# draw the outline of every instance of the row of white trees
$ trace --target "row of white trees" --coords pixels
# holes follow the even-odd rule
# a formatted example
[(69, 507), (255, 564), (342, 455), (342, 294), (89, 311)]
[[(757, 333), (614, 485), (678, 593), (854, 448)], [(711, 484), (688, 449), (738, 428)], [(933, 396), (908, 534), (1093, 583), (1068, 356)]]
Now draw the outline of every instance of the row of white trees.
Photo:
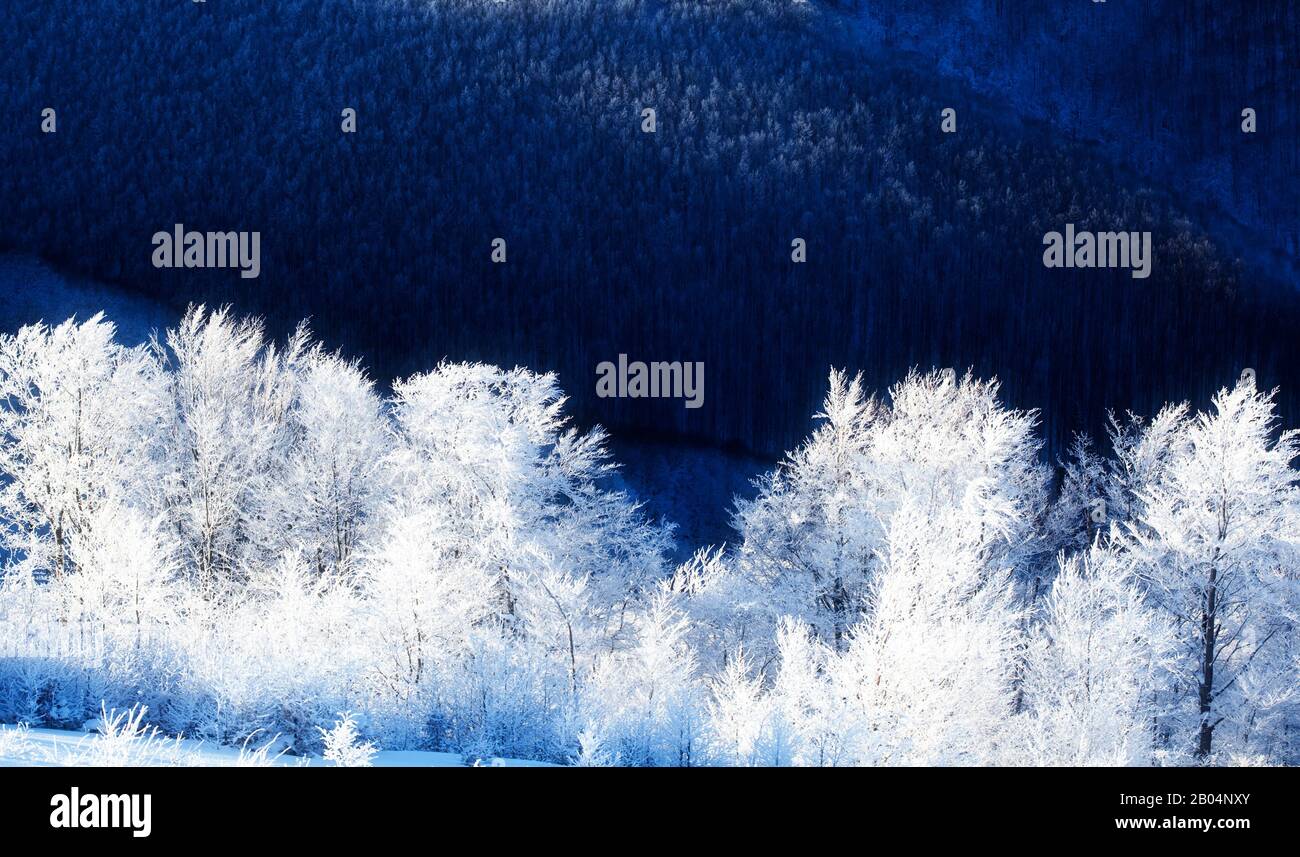
[(835, 372), (817, 429), (735, 509), (736, 545), (702, 551), (674, 572), (665, 561), (672, 533), (610, 485), (604, 434), (570, 429), (554, 376), (453, 362), (396, 383), (386, 399), (358, 366), (324, 350), (303, 329), (277, 347), (255, 323), (196, 308), (159, 342), (126, 349), (102, 317), (0, 336), (0, 550), (0, 718), (69, 724), (108, 705), (146, 704), (161, 727), (233, 742), (262, 731), (306, 751), (344, 710), (380, 745), (571, 759), (581, 764), (1167, 764), (1200, 761), (1296, 761), (1300, 753), (1300, 512), (1295, 433), (1278, 431), (1271, 396), (1246, 382), (1220, 392), (1207, 414), (1170, 406), (1150, 421), (1114, 421), (1105, 457), (1080, 439), (1057, 487), (1041, 461), (1034, 414), (1004, 408), (995, 382), (916, 372), (877, 399), (857, 379)]

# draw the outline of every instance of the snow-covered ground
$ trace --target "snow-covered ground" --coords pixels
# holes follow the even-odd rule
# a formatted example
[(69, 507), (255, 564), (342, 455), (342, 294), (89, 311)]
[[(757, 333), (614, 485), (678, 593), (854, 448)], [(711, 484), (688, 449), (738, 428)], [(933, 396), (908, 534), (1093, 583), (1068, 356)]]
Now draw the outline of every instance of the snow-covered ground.
[[(258, 766), (316, 767), (332, 765), (319, 757), (277, 756), (264, 751), (253, 741), (246, 749), (213, 745), (203, 741), (122, 734), (113, 735), (53, 729), (30, 729), (21, 726), (0, 725), (0, 767), (103, 766), (180, 766), (203, 767)], [(462, 767), (472, 765), (462, 754), (418, 751), (380, 751), (372, 758), (373, 767)], [(550, 763), (512, 759), (482, 759), (478, 765), (497, 767), (551, 767)]]
[(147, 341), (154, 330), (161, 331), (176, 322), (177, 314), (158, 302), (146, 297), (131, 294), (122, 289), (91, 280), (71, 277), (54, 270), (45, 262), (30, 256), (14, 254), (0, 254), (0, 332), (13, 333), (21, 326), (41, 321), (54, 325), (74, 316), (82, 321), (101, 311), (118, 327), (118, 341), (129, 346)]

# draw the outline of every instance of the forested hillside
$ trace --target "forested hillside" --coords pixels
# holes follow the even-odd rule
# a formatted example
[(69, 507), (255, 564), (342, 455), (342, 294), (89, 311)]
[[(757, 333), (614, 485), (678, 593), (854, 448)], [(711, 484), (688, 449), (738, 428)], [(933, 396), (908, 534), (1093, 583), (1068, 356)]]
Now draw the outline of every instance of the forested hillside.
[[(913, 1), (861, 3), (863, 33), (868, 42), (929, 57), (937, 67), (964, 80), (1018, 112), (1049, 121), (1068, 137), (1102, 143), (1108, 156), (1128, 162), (1157, 184), (1176, 186), (1188, 201), (1217, 209), (1245, 229), (1232, 231), (1244, 243), (1237, 250), (1288, 270), (1294, 284), (1300, 237), (1300, 199), (1293, 181), (1277, 181), (1300, 173), (1300, 8), (1294, 3), (1222, 2), (1218, 0), (1149, 0), (1110, 4), (1068, 3), (1049, 9), (997, 0)], [(1246, 136), (1239, 132), (1242, 109), (1255, 110), (1259, 131)]]
[[(1251, 366), (1264, 387), (1282, 383), (1282, 419), (1295, 425), (1298, 356), (1294, 310), (1274, 300), (1287, 278), (1236, 263), (1171, 193), (1050, 123), (1028, 122), (922, 61), (907, 66), (860, 45), (852, 13), (811, 4), (608, 2), (292, 2), (148, 3), (139, 0), (57, 1), (12, 9), (0, 40), (0, 104), (11, 121), (0, 139), (0, 243), (177, 303), (229, 301), (284, 332), (306, 315), (323, 337), (366, 359), (384, 379), (449, 358), (556, 371), (581, 422), (694, 436), (772, 454), (794, 446), (822, 395), (829, 365), (862, 367), (878, 387), (916, 367), (949, 366), (1001, 377), (1010, 403), (1043, 408), (1045, 440), (1058, 451), (1074, 429), (1100, 430), (1107, 407), (1151, 413), (1167, 398), (1200, 401)], [(1071, 221), (1083, 230), (1152, 230), (1156, 251), (1153, 276), (1136, 281), (1125, 271), (1043, 269), (1041, 237)], [(261, 278), (244, 280), (231, 270), (155, 270), (149, 236), (178, 222), (195, 229), (261, 230)], [(617, 357), (705, 362), (705, 407), (687, 411), (679, 401), (596, 399), (594, 366)], [(1241, 135), (1229, 115), (1212, 142), (1223, 151)], [(44, 107), (57, 108), (58, 133), (38, 132)], [(957, 109), (958, 132), (940, 132), (940, 110)], [(791, 263), (792, 238), (807, 239), (808, 263)], [(505, 237), (509, 261), (492, 264), (490, 242)], [(341, 110), (357, 110), (357, 133), (341, 133)], [(641, 110), (656, 110), (657, 131), (643, 133)]]

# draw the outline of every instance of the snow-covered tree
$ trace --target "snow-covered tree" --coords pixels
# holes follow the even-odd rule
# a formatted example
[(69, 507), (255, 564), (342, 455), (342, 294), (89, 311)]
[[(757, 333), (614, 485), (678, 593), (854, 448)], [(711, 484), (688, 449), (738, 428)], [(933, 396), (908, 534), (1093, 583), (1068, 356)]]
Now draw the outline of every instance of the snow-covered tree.
[(706, 674), (717, 674), (735, 650), (744, 648), (756, 639), (765, 647), (768, 642), (763, 635), (767, 629), (764, 624), (752, 622), (749, 617), (764, 612), (763, 601), (767, 594), (751, 579), (747, 579), (739, 570), (733, 556), (723, 547), (709, 547), (699, 549), (675, 570), (669, 584), (673, 590), (683, 596), (682, 605), (691, 618), (688, 636)]
[(70, 545), (69, 558), (78, 573), (62, 577), (55, 586), (69, 606), (74, 606), (81, 618), (98, 624), (151, 625), (172, 621), (176, 592), (170, 584), (177, 570), (170, 543), (163, 535), (161, 518), (150, 518), (136, 508), (109, 503), (97, 507), (89, 514), (84, 526)]
[[(364, 565), (367, 596), (376, 602), (374, 630), (387, 663), (377, 668), (385, 687), (444, 706), (478, 691), (491, 695), (506, 710), (534, 699), (558, 702), (572, 716), (597, 655), (621, 652), (636, 640), (629, 623), (649, 585), (663, 576), (668, 533), (648, 521), (633, 501), (601, 484), (610, 470), (602, 431), (581, 435), (567, 427), (562, 411), (564, 400), (552, 376), (478, 365), (442, 363), (435, 371), (397, 382), (393, 398), (394, 446), (385, 463), (391, 489), (377, 509), (376, 545)], [(498, 677), (507, 668), (528, 685), (510, 692)], [(483, 734), (487, 720), (456, 725)], [(490, 742), (479, 749), (498, 751)]]
[(1129, 559), (1117, 550), (1099, 542), (1083, 554), (1062, 559), (1030, 642), (1023, 679), (1025, 763), (1039, 765), (1148, 765), (1154, 761), (1157, 693), (1167, 679), (1173, 642), (1170, 625), (1147, 601), (1128, 567)]
[(948, 517), (955, 534), (978, 546), (978, 561), (1015, 567), (1035, 552), (1036, 520), (1044, 504), (1047, 476), (1037, 459), (1036, 415), (1004, 408), (998, 400), (998, 385), (948, 373), (912, 374), (890, 391), (888, 404), (866, 398), (860, 380), (833, 371), (819, 426), (809, 440), (759, 483), (758, 497), (739, 503), (734, 522), (744, 538), (735, 559), (741, 574), (763, 595), (743, 601), (758, 604), (770, 638), (781, 615), (804, 620), (818, 637), (840, 652), (846, 648), (846, 630), (863, 609), (892, 518), (904, 507), (914, 514)]
[(183, 559), (195, 583), (209, 598), (241, 581), (249, 561), (257, 561), (282, 539), (281, 522), (267, 513), (273, 487), (281, 477), (290, 435), (286, 418), (294, 396), (288, 368), (300, 360), (308, 345), (305, 329), (300, 329), (283, 351), (265, 341), (261, 324), (254, 320), (235, 321), (226, 308), (210, 311), (200, 306), (189, 310), (176, 328), (167, 331), (173, 411), (166, 429), (167, 472), (161, 489), (171, 525), (179, 538)]
[(777, 631), (778, 668), (770, 690), (770, 764), (827, 767), (852, 763), (851, 751), (858, 737), (856, 731), (859, 725), (848, 704), (849, 696), (843, 695), (827, 675), (835, 667), (837, 656), (811, 634), (808, 628), (799, 622), (784, 620)]
[(1007, 754), (1006, 726), (1013, 709), (1013, 682), (1022, 644), (1021, 613), (1009, 570), (989, 563), (986, 540), (995, 536), (970, 527), (961, 509), (939, 515), (923, 508), (905, 507), (896, 512), (887, 531), (881, 569), (872, 584), (863, 621), (852, 630), (850, 645), (827, 668), (836, 693), (849, 702), (849, 714), (859, 725), (852, 759), (858, 764), (949, 765), (998, 764)]
[(318, 574), (333, 574), (345, 577), (353, 574), (357, 552), (373, 533), (374, 514), (387, 489), (383, 462), (389, 450), (390, 429), (372, 382), (357, 364), (323, 352), (317, 346), (303, 358), (296, 379), (294, 400), (288, 415), (291, 440), (280, 478), (270, 484), (274, 518), (279, 521), (276, 541), (283, 549), (299, 551), (309, 558)]
[[(1169, 448), (1163, 469), (1138, 496), (1143, 512), (1130, 531), (1130, 546), (1153, 601), (1168, 613), (1180, 643), (1180, 678), (1171, 689), (1176, 707), (1169, 721), (1175, 744), (1189, 744), (1199, 757), (1209, 757), (1221, 735), (1233, 751), (1245, 751), (1250, 740), (1263, 741), (1254, 725), (1281, 705), (1294, 704), (1299, 675), (1295, 672), (1295, 617), (1300, 600), (1296, 570), (1300, 554), (1300, 476), (1293, 465), (1300, 448), (1296, 431), (1277, 432), (1273, 394), (1257, 391), (1252, 381), (1245, 380), (1213, 397), (1213, 411), (1180, 420), (1159, 438)], [(1250, 692), (1261, 675), (1290, 677), (1290, 694), (1256, 698)]]
[(1047, 545), (1056, 550), (1073, 552), (1086, 549), (1098, 533), (1108, 530), (1109, 473), (1106, 460), (1094, 451), (1091, 437), (1078, 433), (1072, 442), (1066, 459), (1063, 463), (1060, 490), (1049, 511), (1045, 523)]
[(379, 545), (364, 563), (363, 591), (370, 603), (375, 669), (383, 685), (402, 700), (418, 696), (439, 670), (471, 654), (476, 627), (494, 614), (495, 572), (470, 553), (458, 554), (455, 545), (439, 543), (439, 537), (451, 527), (446, 510), (432, 505), (422, 508), (399, 505), (389, 511)]
[(78, 325), (73, 319), (54, 327), (38, 324), (22, 328), (16, 335), (0, 335), (0, 497), (0, 539), (11, 558), (36, 577), (59, 577), (74, 571), (70, 545), (84, 532), (99, 509), (107, 504), (142, 505), (138, 488), (156, 478), (156, 425), (163, 417), (162, 377), (156, 361), (146, 348), (124, 348), (113, 341), (116, 328), (99, 314)]
[(567, 426), (562, 412), (564, 401), (553, 376), (479, 365), (443, 363), (433, 372), (395, 383), (393, 411), (398, 433), (397, 449), (390, 458), (396, 488), (392, 501), (414, 512), (436, 506), (436, 529), (428, 532), (429, 543), (460, 557), (470, 557), (493, 577), (498, 621), (508, 625), (514, 621), (516, 599), (540, 557), (579, 579), (588, 575), (597, 606), (615, 611), (631, 593), (664, 574), (662, 555), (668, 544), (668, 535), (648, 522), (625, 493), (606, 491), (599, 483), (610, 471), (604, 433), (598, 430), (582, 435)]
[(645, 605), (631, 611), (629, 618), (631, 642), (623, 649), (597, 657), (593, 677), (587, 689), (585, 711), (596, 716), (602, 740), (614, 749), (623, 764), (687, 766), (697, 763), (700, 703), (696, 658), (687, 641), (688, 618), (677, 605), (677, 595), (667, 586), (658, 586)]
[(617, 755), (611, 755), (606, 749), (604, 740), (595, 728), (588, 726), (577, 734), (578, 751), (571, 761), (574, 767), (609, 767), (616, 766), (620, 760)]
[(1140, 520), (1144, 513), (1147, 494), (1166, 474), (1176, 447), (1176, 436), (1181, 430), (1188, 414), (1187, 403), (1165, 405), (1149, 423), (1131, 413), (1122, 422), (1112, 412), (1107, 430), (1114, 457), (1107, 462), (1105, 518), (1107, 522), (1129, 523)]
[(732, 766), (763, 766), (769, 759), (766, 745), (769, 726), (770, 698), (764, 689), (765, 675), (756, 669), (743, 649), (737, 649), (728, 659), (723, 670), (709, 684), (710, 697), (706, 703), (703, 739), (709, 758), (716, 764)]
[(823, 639), (840, 648), (848, 625), (859, 610), (873, 566), (873, 553), (879, 539), (879, 519), (869, 499), (873, 492), (869, 455), (876, 420), (884, 410), (878, 402), (865, 396), (860, 376), (851, 379), (833, 370), (819, 425), (808, 442), (788, 456), (783, 465), (758, 481), (758, 497), (738, 503), (734, 524), (744, 537), (737, 560), (752, 585), (764, 593), (764, 635), (772, 633), (780, 616), (791, 615), (806, 621)]

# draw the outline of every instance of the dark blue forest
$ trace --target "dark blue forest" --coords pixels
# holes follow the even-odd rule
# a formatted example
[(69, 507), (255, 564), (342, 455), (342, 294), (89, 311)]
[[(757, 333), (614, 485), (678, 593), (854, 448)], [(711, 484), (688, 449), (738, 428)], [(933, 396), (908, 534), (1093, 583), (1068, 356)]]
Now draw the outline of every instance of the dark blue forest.
[[(1293, 4), (1167, 0), (1026, 4), (989, 0), (856, 3), (459, 0), (453, 2), (47, 0), (8, 4), (1, 34), (0, 246), (176, 306), (202, 301), (262, 315), (279, 334), (309, 316), (314, 332), (390, 380), (449, 358), (557, 371), (580, 423), (608, 425), (618, 437), (669, 437), (776, 457), (805, 435), (832, 366), (860, 370), (880, 390), (917, 365), (997, 375), (1012, 406), (1039, 409), (1049, 456), (1060, 456), (1074, 431), (1101, 432), (1108, 409), (1150, 414), (1166, 401), (1202, 403), (1249, 366), (1265, 387), (1278, 386), (1285, 425), (1300, 424), (1300, 193), (1300, 8)], [(149, 236), (178, 222), (199, 230), (260, 230), (261, 277), (243, 280), (232, 270), (155, 269)], [(641, 360), (700, 361), (707, 367), (704, 407), (686, 410), (679, 400), (597, 399), (594, 368), (622, 353)], [(1152, 232), (1155, 264), (1148, 280), (1121, 270), (1045, 269), (1041, 237), (1070, 223), (1081, 229)], [(58, 109), (58, 134), (39, 133), (45, 107)], [(507, 239), (508, 262), (492, 263), (491, 241)], [(341, 133), (341, 110), (355, 108), (357, 133)], [(807, 263), (791, 262), (792, 239), (806, 240)], [(1256, 111), (1258, 130), (1242, 132), (1242, 109)], [(943, 109), (955, 109), (956, 132), (940, 130)], [(656, 111), (654, 134), (641, 126), (645, 107)]]

